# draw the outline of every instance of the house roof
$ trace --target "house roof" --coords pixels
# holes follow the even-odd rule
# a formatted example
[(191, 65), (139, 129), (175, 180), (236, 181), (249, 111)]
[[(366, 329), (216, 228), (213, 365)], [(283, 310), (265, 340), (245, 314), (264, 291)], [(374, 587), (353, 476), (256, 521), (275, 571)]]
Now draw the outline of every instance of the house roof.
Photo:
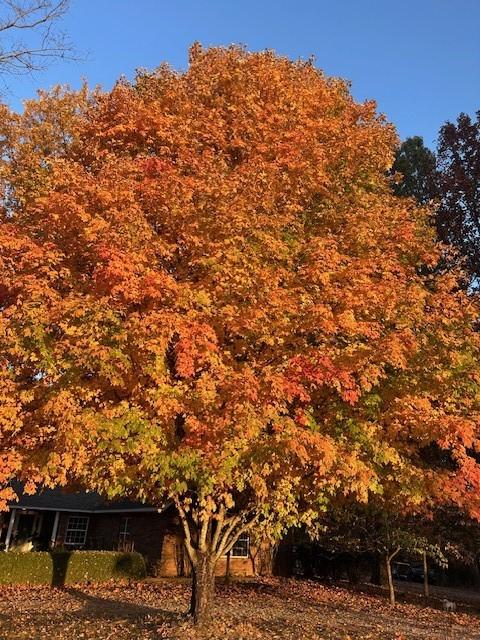
[(32, 495), (25, 494), (22, 486), (17, 484), (14, 488), (18, 496), (18, 500), (9, 502), (9, 508), (40, 510), (45, 511), (59, 511), (92, 513), (119, 512), (162, 512), (170, 505), (166, 504), (161, 508), (150, 505), (125, 499), (113, 500), (107, 500), (96, 492), (78, 491), (68, 491), (61, 487), (57, 487), (52, 489), (44, 488)]

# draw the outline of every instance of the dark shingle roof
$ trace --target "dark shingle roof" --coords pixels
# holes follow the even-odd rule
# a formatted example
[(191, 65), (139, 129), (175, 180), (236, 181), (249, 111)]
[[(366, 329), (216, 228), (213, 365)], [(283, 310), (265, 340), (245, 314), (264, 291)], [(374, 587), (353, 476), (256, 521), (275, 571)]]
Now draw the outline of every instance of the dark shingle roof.
[(69, 511), (94, 513), (99, 512), (113, 512), (117, 511), (132, 512), (146, 511), (153, 512), (160, 512), (164, 509), (149, 505), (124, 499), (114, 500), (107, 500), (95, 492), (71, 492), (59, 487), (52, 489), (45, 488), (32, 495), (25, 494), (20, 484), (14, 487), (19, 498), (18, 501), (10, 501), (9, 506), (15, 508), (42, 510)]

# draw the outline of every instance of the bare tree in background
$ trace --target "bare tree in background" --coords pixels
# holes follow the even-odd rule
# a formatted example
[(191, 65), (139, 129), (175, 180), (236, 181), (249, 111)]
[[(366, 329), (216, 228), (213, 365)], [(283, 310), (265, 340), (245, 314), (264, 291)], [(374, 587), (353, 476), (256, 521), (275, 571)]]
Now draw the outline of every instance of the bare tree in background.
[(73, 50), (65, 35), (58, 26), (69, 6), (69, 0), (0, 0), (0, 75), (10, 74), (14, 76), (44, 69), (52, 60), (60, 58), (73, 58)]

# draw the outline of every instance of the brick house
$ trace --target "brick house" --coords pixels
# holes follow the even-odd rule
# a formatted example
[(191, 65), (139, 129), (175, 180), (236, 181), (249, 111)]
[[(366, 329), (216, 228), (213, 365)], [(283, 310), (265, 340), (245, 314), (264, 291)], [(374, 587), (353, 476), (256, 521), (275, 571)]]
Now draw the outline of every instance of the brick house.
[[(7, 550), (14, 548), (43, 550), (54, 549), (136, 550), (144, 556), (150, 573), (159, 576), (187, 576), (190, 572), (189, 562), (185, 551), (178, 517), (173, 506), (167, 503), (164, 507), (159, 508), (126, 500), (108, 501), (95, 492), (66, 493), (60, 487), (29, 495), (19, 492), (19, 500), (9, 504), (9, 511), (1, 514), (0, 535), (0, 548)], [(228, 556), (222, 557), (217, 566), (218, 575), (248, 576), (271, 573), (272, 555), (268, 545), (254, 546), (246, 535), (239, 539)]]

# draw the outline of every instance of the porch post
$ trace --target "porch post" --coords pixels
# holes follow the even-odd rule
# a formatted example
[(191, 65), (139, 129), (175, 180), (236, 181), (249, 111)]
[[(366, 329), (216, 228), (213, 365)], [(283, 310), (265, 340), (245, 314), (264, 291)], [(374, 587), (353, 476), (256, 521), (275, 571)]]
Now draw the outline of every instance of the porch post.
[(6, 535), (5, 542), (5, 551), (8, 551), (10, 546), (12, 534), (15, 523), (17, 511), (15, 508), (11, 508), (11, 511), (9, 523)]
[(50, 548), (53, 548), (55, 544), (58, 528), (60, 513), (59, 511), (56, 511), (50, 542)]

